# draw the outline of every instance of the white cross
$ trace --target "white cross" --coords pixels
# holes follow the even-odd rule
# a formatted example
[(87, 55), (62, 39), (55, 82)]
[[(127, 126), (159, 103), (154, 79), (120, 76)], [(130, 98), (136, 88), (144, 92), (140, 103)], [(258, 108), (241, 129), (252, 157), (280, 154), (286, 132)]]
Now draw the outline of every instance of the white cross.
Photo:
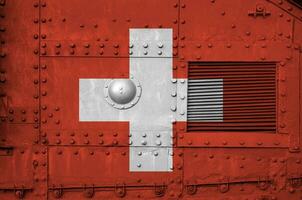
[(142, 92), (136, 105), (130, 108), (122, 110), (115, 108), (106, 101), (106, 95), (104, 91), (106, 84), (110, 79), (80, 79), (79, 84), (80, 88), (79, 93), (80, 103), (79, 105), (80, 121), (129, 121), (130, 127), (130, 152), (129, 171), (172, 171), (173, 162), (172, 155), (172, 121), (176, 118), (175, 110), (177, 106), (176, 98), (172, 94), (177, 92), (177, 84), (173, 81), (172, 68), (172, 29), (129, 29), (130, 40), (130, 73), (141, 85)]

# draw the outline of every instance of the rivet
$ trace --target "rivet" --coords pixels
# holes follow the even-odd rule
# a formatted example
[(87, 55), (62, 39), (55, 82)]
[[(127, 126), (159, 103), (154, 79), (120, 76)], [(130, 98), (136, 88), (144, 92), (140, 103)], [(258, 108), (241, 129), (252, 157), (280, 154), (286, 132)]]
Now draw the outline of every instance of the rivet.
[(36, 8), (40, 5), (38, 4), (40, 3), (36, 2), (32, 5)]
[(33, 38), (34, 36), (34, 39), (38, 39), (39, 37), (39, 35), (38, 34), (34, 34)]
[(164, 46), (162, 43), (158, 43), (158, 47), (161, 48), (165, 47)]
[(173, 83), (177, 83), (177, 79), (171, 79), (172, 84)]
[(142, 145), (146, 145), (147, 143), (148, 142), (144, 140), (142, 141), (141, 142)]
[(157, 140), (156, 143), (157, 146), (159, 146), (163, 143), (161, 141)]
[(137, 166), (139, 169), (141, 167), (141, 163), (138, 163)]
[(158, 156), (158, 152), (154, 152), (154, 156)]
[(142, 154), (142, 152), (138, 152), (138, 156), (141, 156)]
[(158, 55), (162, 55), (162, 51), (158, 51)]
[(177, 106), (171, 106), (171, 109), (170, 107), (171, 111), (175, 112), (177, 108), (175, 107)]
[(60, 42), (59, 44), (58, 42), (56, 45), (57, 48), (60, 48), (61, 46)]
[(142, 137), (146, 137), (147, 135), (148, 134), (144, 133), (143, 132)]
[(146, 43), (144, 43), (143, 46), (144, 48), (148, 48), (148, 44)]

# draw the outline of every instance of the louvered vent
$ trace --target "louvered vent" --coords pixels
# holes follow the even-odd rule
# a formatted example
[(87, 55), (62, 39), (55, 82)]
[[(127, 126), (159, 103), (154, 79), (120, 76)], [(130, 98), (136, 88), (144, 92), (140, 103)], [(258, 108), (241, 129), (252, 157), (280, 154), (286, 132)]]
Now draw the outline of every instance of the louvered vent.
[(189, 132), (196, 131), (260, 131), (274, 132), (276, 129), (276, 68), (275, 64), (269, 63), (190, 63), (188, 73), (188, 98), (187, 129)]

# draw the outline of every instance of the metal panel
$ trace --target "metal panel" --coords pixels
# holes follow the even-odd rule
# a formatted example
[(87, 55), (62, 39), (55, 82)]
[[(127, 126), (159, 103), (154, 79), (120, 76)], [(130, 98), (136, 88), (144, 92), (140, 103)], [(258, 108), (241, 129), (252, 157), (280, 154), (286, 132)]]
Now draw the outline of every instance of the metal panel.
[[(60, 199), (64, 200), (85, 199), (170, 199), (205, 199), (209, 200), (226, 199), (255, 199), (259, 200), (290, 199), (301, 199), (301, 127), (301, 78), (302, 10), (288, 0), (253, 1), (239, 0), (220, 1), (214, 0), (153, 0), (149, 1), (135, 0), (0, 0), (0, 200), (19, 199)], [(236, 130), (204, 131), (188, 131), (188, 123), (194, 115), (189, 108), (195, 103), (188, 94), (192, 83), (189, 72), (192, 63), (246, 63), (255, 65), (260, 63), (276, 63), (275, 102), (265, 102), (275, 106), (275, 115), (270, 117), (276, 124), (272, 135), (263, 130), (263, 110), (255, 113), (257, 131)], [(99, 86), (99, 80), (133, 81), (137, 92), (135, 98), (125, 104), (116, 104), (108, 98), (104, 101), (98, 95), (110, 95), (110, 88), (96, 88), (94, 97), (98, 100), (93, 102), (86, 113), (97, 119), (104, 110), (109, 121), (80, 121), (79, 100), (80, 80), (88, 81), (85, 90), (91, 86)], [(242, 78), (241, 84), (228, 85), (227, 74), (237, 77), (239, 70), (221, 74), (216, 64), (217, 71), (209, 69), (206, 76), (194, 77), (196, 81), (212, 79), (220, 83), (213, 88), (224, 92), (204, 103), (204, 90), (196, 93), (203, 104), (222, 104), (224, 112), (215, 112), (215, 117), (223, 117), (223, 122), (201, 122), (206, 123), (217, 123), (216, 130), (235, 112), (229, 110), (229, 103), (238, 104), (238, 99), (230, 96), (230, 91), (240, 89), (240, 93), (252, 93), (247, 88), (247, 78)], [(267, 100), (267, 95), (256, 92), (259, 98), (253, 94), (248, 97), (249, 101)], [(132, 66), (143, 80), (131, 79)], [(129, 113), (132, 109), (139, 112), (134, 114), (135, 119), (119, 113)], [(240, 120), (251, 113), (240, 111)], [(265, 76), (262, 72), (258, 68), (257, 76)], [(254, 65), (246, 75), (255, 72)], [(132, 119), (137, 126), (131, 127)], [(256, 80), (250, 85), (259, 85)], [(123, 88), (120, 94), (128, 93)]]

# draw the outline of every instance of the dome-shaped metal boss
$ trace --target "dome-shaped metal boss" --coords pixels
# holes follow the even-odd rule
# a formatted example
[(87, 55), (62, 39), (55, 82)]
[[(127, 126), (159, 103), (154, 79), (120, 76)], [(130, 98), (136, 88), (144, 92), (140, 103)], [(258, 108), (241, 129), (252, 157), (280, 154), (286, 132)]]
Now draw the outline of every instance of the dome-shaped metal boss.
[(139, 100), (141, 96), (142, 90), (142, 88), (138, 80), (137, 80), (131, 75), (130, 74), (130, 79), (112, 79), (107, 82), (104, 87), (104, 96), (106, 101), (113, 107), (121, 110), (128, 109), (135, 105)]
[(108, 89), (108, 94), (112, 101), (118, 104), (126, 104), (132, 101), (136, 95), (136, 87), (132, 80), (128, 79), (117, 79), (113, 81), (112, 81), (109, 86)]

